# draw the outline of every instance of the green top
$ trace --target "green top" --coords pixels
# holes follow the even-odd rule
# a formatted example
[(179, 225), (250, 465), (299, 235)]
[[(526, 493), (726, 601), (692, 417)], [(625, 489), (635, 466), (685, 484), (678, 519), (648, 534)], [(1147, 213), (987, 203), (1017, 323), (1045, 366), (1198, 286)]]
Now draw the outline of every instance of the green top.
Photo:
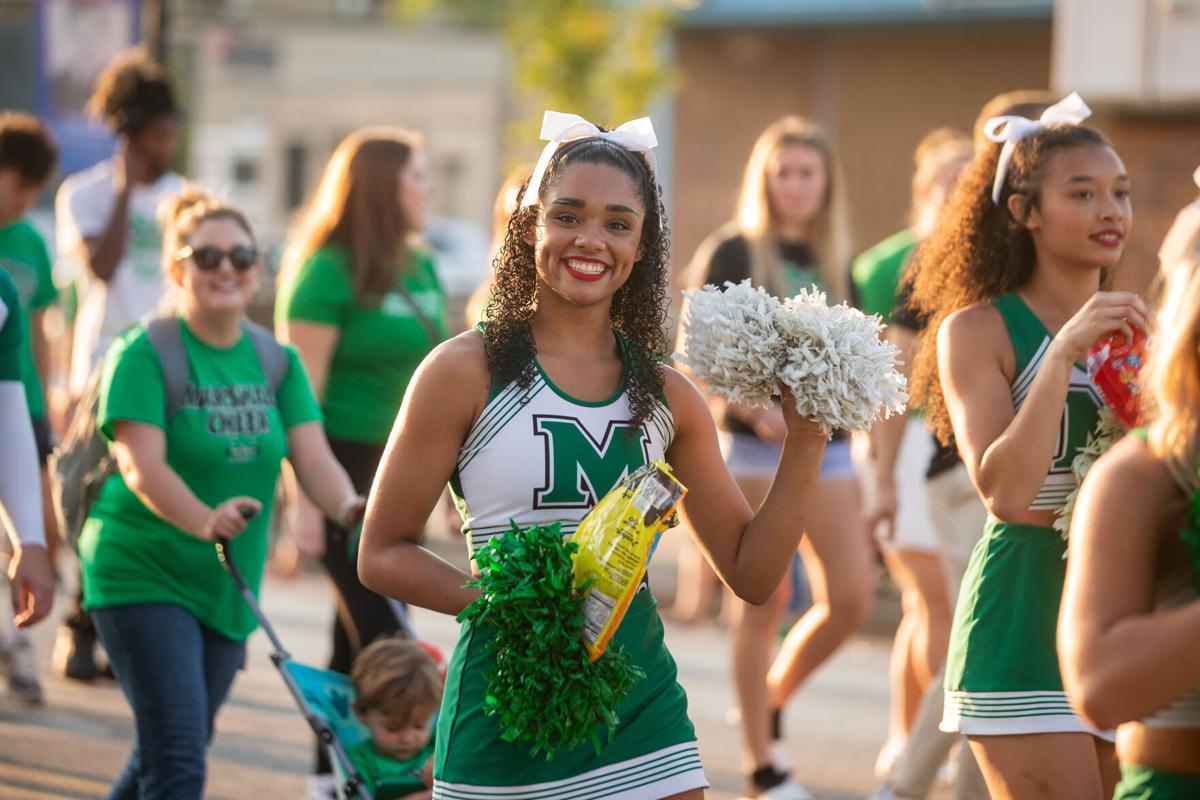
[[(116, 421), (133, 421), (155, 426), (166, 431), (166, 461), (199, 499), (213, 507), (239, 494), (260, 500), (264, 509), (232, 543), (232, 555), (256, 595), (266, 562), (269, 524), (281, 459), (287, 456), (286, 429), (321, 418), (303, 367), (294, 350), (288, 349), (289, 371), (273, 398), (250, 339), (245, 334), (235, 346), (220, 349), (198, 340), (181, 321), (183, 342), (191, 370), (184, 404), (171, 420), (166, 420), (165, 395), (161, 366), (142, 324), (117, 339), (105, 359), (96, 427), (111, 441)], [(218, 561), (214, 546), (176, 528), (145, 506), (117, 473), (107, 480), (83, 527), (78, 545), (87, 609), (149, 603), (173, 603), (187, 609), (205, 626), (231, 639), (244, 640), (257, 625), (238, 589)]]
[(10, 382), (22, 379), (22, 350), (27, 349), (25, 342), (25, 324), (16, 287), (7, 272), (0, 270), (0, 382)]
[(857, 291), (861, 309), (868, 314), (879, 314), (885, 323), (889, 323), (901, 277), (910, 255), (918, 240), (912, 229), (905, 229), (889, 237), (858, 256), (852, 265), (851, 274)]
[[(45, 308), (54, 302), (58, 294), (53, 282), (51, 263), (44, 240), (34, 227), (27, 220), (20, 220), (0, 229), (0, 267), (8, 273), (16, 287), (20, 305), (31, 327), (32, 313)], [(32, 351), (32, 330), (28, 328), (26, 334), (30, 344), (22, 350), (22, 373), (31, 417), (36, 418), (46, 415), (42, 388)]]
[[(328, 245), (317, 250), (279, 289), (275, 311), (276, 319), (302, 321), (334, 326), (338, 329), (338, 340), (331, 362), (322, 405), (329, 437), (371, 444), (385, 444), (409, 382), (417, 366), (435, 345), (402, 293), (392, 289), (376, 304), (363, 304), (356, 299), (352, 284), (349, 251), (338, 245)], [(448, 330), (447, 300), (428, 250), (411, 249), (405, 273), (397, 278), (424, 314), (445, 338)]]
[(386, 800), (403, 797), (408, 794), (421, 791), (427, 788), (421, 779), (422, 770), (434, 753), (436, 737), (432, 736), (419, 753), (409, 759), (402, 761), (377, 753), (369, 737), (346, 749), (350, 761), (376, 800)]
[[(1087, 444), (1088, 436), (1095, 428), (1104, 402), (1084, 369), (1076, 363), (1072, 369), (1053, 460), (1038, 494), (1029, 510), (1059, 510), (1077, 485), (1072, 463), (1077, 452)], [(1014, 410), (1019, 409), (1026, 399), (1052, 338), (1042, 322), (1016, 293), (996, 297), (992, 302), (1002, 316), (1014, 349), (1016, 368), (1011, 387)]]

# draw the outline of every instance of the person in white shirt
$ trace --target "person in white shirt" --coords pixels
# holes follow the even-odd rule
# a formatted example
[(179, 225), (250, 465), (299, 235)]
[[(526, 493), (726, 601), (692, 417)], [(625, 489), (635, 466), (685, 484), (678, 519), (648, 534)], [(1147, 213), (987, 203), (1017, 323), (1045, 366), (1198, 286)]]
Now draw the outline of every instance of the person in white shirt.
[[(185, 186), (183, 177), (171, 169), (177, 149), (181, 117), (168, 79), (141, 48), (119, 55), (99, 76), (87, 111), (104, 122), (117, 138), (113, 157), (65, 179), (56, 196), (56, 234), (59, 265), (76, 283), (79, 299), (68, 380), (69, 394), (77, 399), (114, 338), (158, 309), (171, 306), (172, 292), (161, 270), (161, 233), (156, 214), (162, 200), (179, 194)], [(78, 606), (59, 633), (53, 660), (56, 671), (70, 678), (90, 680), (99, 674), (94, 655), (96, 636), (89, 617)]]
[(161, 234), (156, 213), (162, 199), (181, 193), (185, 179), (170, 169), (177, 150), (180, 121), (171, 86), (158, 67), (138, 49), (119, 56), (100, 76), (87, 109), (106, 123), (116, 136), (117, 146), (113, 157), (65, 179), (56, 198), (57, 245), (60, 258), (73, 267), (80, 294), (69, 380), (70, 392), (79, 394), (113, 338), (162, 304), (168, 291), (161, 269)]

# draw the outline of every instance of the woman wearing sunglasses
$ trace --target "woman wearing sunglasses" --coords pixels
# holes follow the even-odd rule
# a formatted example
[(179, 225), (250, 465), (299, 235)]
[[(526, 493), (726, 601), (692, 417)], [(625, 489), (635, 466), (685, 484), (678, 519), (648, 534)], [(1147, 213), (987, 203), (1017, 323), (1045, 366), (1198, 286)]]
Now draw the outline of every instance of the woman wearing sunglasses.
[[(116, 341), (106, 356), (96, 426), (108, 440), (120, 471), (105, 482), (79, 541), (86, 604), (137, 721), (134, 751), (109, 797), (200, 798), (204, 787), (206, 750), (216, 713), (245, 657), (245, 640), (256, 626), (250, 611), (218, 561), (213, 542), (228, 538), (233, 555), (257, 594), (265, 563), (268, 521), (282, 458), (288, 458), (305, 491), (326, 513), (350, 524), (362, 515), (363, 502), (328, 447), (316, 401), (296, 352), (281, 347), (265, 330), (250, 328), (243, 315), (259, 281), (260, 262), (251, 228), (242, 213), (193, 188), (164, 208), (164, 267), (181, 292), (177, 318), (137, 326)], [(186, 390), (177, 404), (167, 399), (177, 365), (162, 362), (151, 332), (178, 323), (178, 358), (187, 358)]]

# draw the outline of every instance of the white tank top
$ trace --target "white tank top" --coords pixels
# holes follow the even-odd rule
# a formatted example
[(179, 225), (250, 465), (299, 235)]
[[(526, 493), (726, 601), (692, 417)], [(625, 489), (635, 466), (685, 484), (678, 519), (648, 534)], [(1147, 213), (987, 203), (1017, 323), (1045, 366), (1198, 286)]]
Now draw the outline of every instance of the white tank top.
[[(1157, 575), (1155, 583), (1155, 610), (1159, 611), (1178, 607), (1195, 601), (1200, 595), (1195, 584), (1190, 554), (1181, 541), (1176, 555), (1165, 557), (1170, 566), (1166, 573)], [(1142, 720), (1143, 724), (1150, 727), (1167, 728), (1200, 728), (1200, 685), (1196, 685), (1189, 691), (1156, 713)]]
[(588, 510), (630, 473), (654, 460), (664, 460), (674, 434), (674, 422), (665, 402), (658, 402), (646, 422), (634, 428), (623, 376), (618, 392), (606, 400), (591, 403), (572, 398), (552, 383), (538, 364), (532, 384), (524, 389), (514, 382), (493, 394), (462, 445), (451, 485), (464, 525), (471, 555), (492, 537), (510, 528), (513, 522), (522, 527), (560, 522), (564, 536), (572, 533)]

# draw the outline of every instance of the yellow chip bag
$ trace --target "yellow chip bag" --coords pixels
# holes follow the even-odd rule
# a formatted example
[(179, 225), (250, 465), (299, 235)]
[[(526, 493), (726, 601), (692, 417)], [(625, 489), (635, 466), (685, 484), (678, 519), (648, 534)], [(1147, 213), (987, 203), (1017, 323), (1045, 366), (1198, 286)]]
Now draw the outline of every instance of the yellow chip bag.
[(578, 528), (569, 540), (579, 545), (574, 557), (574, 587), (584, 593), (584, 645), (592, 661), (602, 655), (624, 616), (646, 570), (650, 556), (662, 532), (674, 524), (674, 510), (688, 490), (674, 477), (667, 463), (655, 461), (630, 475), (600, 501), (581, 521)]

